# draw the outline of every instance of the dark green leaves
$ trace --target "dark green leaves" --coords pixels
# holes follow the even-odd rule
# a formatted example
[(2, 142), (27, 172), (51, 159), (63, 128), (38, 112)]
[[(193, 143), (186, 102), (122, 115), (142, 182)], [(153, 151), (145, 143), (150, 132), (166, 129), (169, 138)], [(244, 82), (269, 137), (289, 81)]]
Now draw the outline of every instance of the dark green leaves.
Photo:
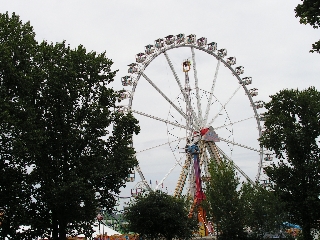
[(193, 231), (197, 225), (195, 220), (188, 218), (188, 211), (186, 208), (186, 204), (183, 199), (175, 198), (157, 190), (156, 192), (152, 192), (146, 195), (141, 195), (134, 199), (125, 215), (125, 219), (129, 222), (128, 230), (137, 233), (142, 237), (146, 237), (149, 239), (157, 239), (161, 238), (170, 239), (176, 238), (181, 239), (191, 239)]
[[(300, 23), (303, 24), (309, 24), (314, 28), (318, 28), (320, 25), (320, 1), (318, 0), (303, 0), (303, 4), (298, 4), (296, 8), (295, 9), (296, 17), (300, 17)], [(320, 53), (320, 41), (318, 41), (313, 44), (312, 45), (312, 50), (309, 51), (311, 52), (316, 52)]]
[(207, 186), (206, 192), (209, 218), (216, 226), (215, 232), (219, 233), (218, 239), (245, 239), (246, 235), (244, 231), (245, 223), (244, 210), (244, 204), (241, 198), (241, 194), (238, 188), (240, 183), (239, 178), (236, 174), (233, 166), (230, 162), (222, 161), (219, 163), (212, 161), (209, 168), (210, 174), (210, 180)]
[(5, 220), (2, 234), (24, 238), (15, 232), (19, 225), (30, 225), (35, 236), (54, 234), (53, 239), (64, 238), (65, 234), (74, 230), (89, 232), (90, 224), (94, 219), (97, 207), (109, 210), (115, 205), (115, 195), (124, 184), (129, 172), (137, 163), (131, 143), (132, 135), (139, 132), (138, 121), (131, 115), (118, 114), (115, 110), (116, 93), (108, 87), (117, 72), (110, 70), (113, 62), (102, 53), (89, 52), (82, 46), (72, 49), (64, 42), (54, 44), (45, 42), (37, 43), (34, 38), (35, 34), (29, 24), (22, 24), (17, 15), (0, 14), (0, 166), (0, 207), (4, 207), (12, 217)]
[(277, 156), (281, 161), (265, 169), (268, 176), (274, 184), (273, 188), (276, 193), (285, 204), (286, 208), (291, 215), (291, 221), (302, 226), (305, 239), (311, 239), (310, 233), (310, 229), (316, 226), (316, 220), (320, 217), (317, 211), (312, 210), (320, 208), (320, 202), (319, 198), (320, 192), (320, 164), (319, 160), (320, 154), (319, 144), (320, 126), (320, 94), (313, 86), (303, 91), (295, 90), (283, 90), (271, 97), (271, 101), (265, 105), (267, 111), (265, 123), (266, 130), (260, 139), (261, 145), (275, 152)]

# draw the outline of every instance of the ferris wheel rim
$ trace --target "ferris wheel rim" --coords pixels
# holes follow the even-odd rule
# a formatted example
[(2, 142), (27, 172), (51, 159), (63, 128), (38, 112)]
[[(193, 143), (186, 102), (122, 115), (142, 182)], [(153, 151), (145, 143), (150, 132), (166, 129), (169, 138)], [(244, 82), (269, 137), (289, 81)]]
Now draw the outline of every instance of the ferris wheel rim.
[[(225, 59), (214, 52), (204, 48), (195, 44), (189, 44), (183, 43), (185, 44), (176, 44), (166, 45), (161, 49), (159, 49), (149, 56), (147, 60), (139, 65), (140, 69), (135, 76), (136, 81), (132, 85), (132, 90), (129, 99), (128, 109), (132, 111), (132, 105), (136, 89), (141, 76), (143, 76), (145, 71), (150, 64), (154, 60), (162, 54), (166, 56), (167, 52), (173, 49), (182, 48), (190, 48), (192, 52), (196, 49), (204, 52), (212, 56), (219, 61), (224, 64), (238, 80), (238, 84), (243, 88), (249, 100), (252, 109), (254, 113), (254, 117), (257, 125), (259, 137), (261, 136), (262, 130), (260, 123), (259, 115), (256, 108), (252, 97), (250, 94), (248, 89), (245, 84), (243, 84), (242, 80), (233, 67), (227, 63)], [(260, 155), (258, 165), (258, 172), (256, 176), (256, 181), (258, 181), (260, 177), (262, 169), (263, 159), (263, 149), (264, 148), (260, 147)], [(149, 185), (144, 176), (139, 165), (136, 169), (139, 174), (141, 179), (144, 181), (146, 186)], [(147, 187), (151, 190), (150, 186)]]

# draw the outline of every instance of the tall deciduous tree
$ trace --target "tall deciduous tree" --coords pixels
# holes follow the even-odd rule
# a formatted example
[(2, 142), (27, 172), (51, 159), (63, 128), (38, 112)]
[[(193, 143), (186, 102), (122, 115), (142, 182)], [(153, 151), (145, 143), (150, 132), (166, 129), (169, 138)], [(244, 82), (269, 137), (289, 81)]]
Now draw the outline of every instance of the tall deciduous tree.
[[(300, 23), (303, 24), (309, 24), (314, 28), (319, 28), (320, 24), (320, 1), (318, 0), (302, 0), (303, 4), (298, 4), (296, 8), (295, 7), (296, 17), (300, 17)], [(320, 40), (312, 44), (312, 50), (309, 51), (311, 52), (316, 52), (320, 53)]]
[(160, 191), (156, 191), (145, 195), (140, 195), (134, 199), (129, 208), (125, 214), (125, 219), (129, 222), (128, 229), (129, 231), (137, 233), (143, 238), (152, 239), (157, 239), (164, 238), (169, 240), (174, 238), (179, 239), (189, 239), (193, 237), (193, 232), (197, 226), (196, 220), (192, 218), (188, 218), (188, 209), (186, 208), (187, 204), (183, 199), (176, 198)]
[(260, 139), (261, 145), (269, 149), (274, 151), (280, 162), (265, 169), (270, 179), (274, 184), (273, 188), (280, 197), (285, 202), (286, 208), (290, 213), (292, 223), (299, 224), (302, 228), (303, 236), (305, 240), (312, 239), (311, 233), (311, 229), (316, 227), (316, 221), (320, 219), (319, 211), (315, 210), (320, 208), (320, 163), (319, 159), (320, 155), (319, 142), (318, 136), (320, 135), (320, 94), (313, 86), (303, 91), (295, 90), (283, 90), (271, 97), (271, 101), (265, 105), (267, 110), (265, 122), (266, 130)]
[(212, 161), (209, 168), (210, 175), (210, 179), (207, 185), (206, 193), (207, 199), (208, 211), (209, 215), (216, 227), (216, 231), (218, 235), (218, 239), (246, 239), (246, 233), (244, 230), (246, 221), (244, 217), (245, 213), (244, 203), (241, 197), (241, 193), (238, 189), (240, 184), (240, 180), (236, 173), (233, 164), (226, 161), (222, 161), (219, 163)]
[(119, 94), (107, 86), (114, 78), (116, 71), (111, 71), (112, 61), (103, 54), (88, 52), (82, 45), (73, 50), (63, 42), (55, 44), (44, 42), (38, 44), (34, 39), (32, 27), (28, 24), (22, 24), (17, 15), (2, 14), (1, 19), (0, 73), (1, 111), (1, 150), (0, 154), (1, 188), (0, 205), (6, 209), (6, 215), (16, 216), (19, 221), (9, 218), (5, 221), (3, 234), (15, 235), (15, 228), (23, 223), (31, 226), (30, 233), (37, 235), (48, 235), (52, 233), (53, 239), (65, 239), (66, 234), (76, 230), (90, 235), (91, 222), (95, 219), (96, 208), (100, 207), (111, 210), (115, 203), (115, 196), (124, 184), (130, 171), (137, 163), (134, 157), (134, 151), (130, 146), (132, 134), (140, 132), (136, 121), (131, 114), (123, 114), (115, 111), (115, 104)]
[(275, 236), (277, 235), (285, 238), (285, 233), (282, 228), (283, 223), (287, 220), (287, 213), (285, 208), (283, 204), (275, 194), (274, 191), (269, 190), (264, 186), (258, 185), (260, 184), (253, 185), (250, 183), (244, 183), (241, 188), (241, 198), (243, 199), (245, 210), (244, 219), (245, 217), (246, 226), (250, 232), (250, 239), (265, 239), (267, 233)]
[[(27, 182), (26, 176), (27, 172), (26, 166), (30, 165), (30, 155), (24, 155), (25, 147), (24, 142), (27, 141), (25, 132), (28, 128), (27, 120), (29, 117), (30, 109), (26, 104), (31, 92), (35, 85), (32, 79), (32, 72), (35, 67), (33, 60), (36, 51), (37, 43), (34, 39), (35, 35), (32, 28), (29, 23), (23, 24), (17, 15), (12, 14), (11, 18), (8, 14), (0, 14), (0, 208), (4, 208), (5, 212), (3, 219), (1, 235), (7, 235), (14, 236), (20, 225), (25, 224), (27, 213), (26, 209), (28, 204), (31, 200), (31, 189)], [(22, 161), (23, 154), (25, 157)]]

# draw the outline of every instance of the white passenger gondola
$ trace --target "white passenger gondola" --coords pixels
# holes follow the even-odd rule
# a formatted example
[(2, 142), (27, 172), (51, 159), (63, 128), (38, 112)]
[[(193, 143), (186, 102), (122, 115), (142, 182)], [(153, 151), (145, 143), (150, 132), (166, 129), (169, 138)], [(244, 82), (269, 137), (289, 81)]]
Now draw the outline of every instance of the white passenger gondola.
[(176, 36), (176, 44), (184, 44), (185, 42), (185, 35), (183, 34), (179, 34), (177, 35)]
[(239, 75), (244, 73), (244, 67), (243, 66), (239, 66), (235, 68), (236, 73)]
[(207, 38), (203, 37), (199, 38), (197, 41), (197, 45), (200, 47), (205, 47), (207, 43)]
[(195, 44), (196, 42), (196, 35), (195, 34), (191, 34), (187, 36), (186, 43), (189, 44)]
[(139, 71), (138, 64), (136, 63), (132, 63), (127, 66), (129, 66), (128, 73), (135, 73)]
[(174, 44), (175, 40), (175, 36), (173, 35), (169, 35), (165, 37), (165, 43), (166, 45), (170, 45)]
[(254, 89), (249, 89), (249, 93), (251, 97), (259, 95), (258, 94), (258, 89), (256, 88), (252, 88)]
[(236, 58), (234, 57), (231, 57), (227, 58), (227, 64), (231, 65), (235, 65), (236, 63)]
[(240, 82), (244, 85), (247, 85), (252, 84), (252, 77), (244, 77), (243, 79), (242, 77), (242, 82)]
[(160, 38), (156, 40), (155, 41), (155, 47), (158, 49), (160, 49), (164, 47), (164, 40)]
[(146, 46), (145, 47), (145, 53), (148, 55), (153, 54), (155, 50), (154, 46), (150, 44)]
[(207, 49), (208, 50), (213, 52), (217, 50), (217, 43), (216, 42), (212, 42), (206, 45), (208, 46)]
[(254, 102), (255, 107), (258, 109), (265, 107), (264, 106), (263, 100), (262, 102), (261, 100), (259, 101)]
[(226, 56), (227, 54), (227, 50), (225, 49), (219, 49), (218, 52), (218, 56), (222, 58)]
[(142, 63), (146, 60), (146, 56), (145, 53), (138, 53), (136, 56), (136, 62), (141, 63)]
[(119, 93), (119, 99), (122, 100), (126, 99), (131, 97), (131, 92), (126, 90), (121, 90)]
[(125, 76), (121, 78), (122, 85), (125, 86), (131, 86), (133, 82), (133, 78), (130, 76)]

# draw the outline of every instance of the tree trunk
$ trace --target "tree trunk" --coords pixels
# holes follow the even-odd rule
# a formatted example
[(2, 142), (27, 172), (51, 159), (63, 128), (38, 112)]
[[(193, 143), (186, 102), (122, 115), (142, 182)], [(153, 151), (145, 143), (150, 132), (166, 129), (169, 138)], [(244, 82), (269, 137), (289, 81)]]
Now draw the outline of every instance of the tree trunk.
[(61, 220), (60, 218), (59, 223), (59, 240), (66, 240), (66, 225), (67, 225), (64, 220)]
[(305, 222), (305, 223), (302, 227), (302, 231), (303, 239), (306, 240), (313, 240), (313, 236), (311, 234), (311, 229), (310, 224), (309, 222)]
[(58, 240), (58, 225), (57, 218), (55, 213), (53, 213), (52, 216), (52, 239), (54, 240)]

